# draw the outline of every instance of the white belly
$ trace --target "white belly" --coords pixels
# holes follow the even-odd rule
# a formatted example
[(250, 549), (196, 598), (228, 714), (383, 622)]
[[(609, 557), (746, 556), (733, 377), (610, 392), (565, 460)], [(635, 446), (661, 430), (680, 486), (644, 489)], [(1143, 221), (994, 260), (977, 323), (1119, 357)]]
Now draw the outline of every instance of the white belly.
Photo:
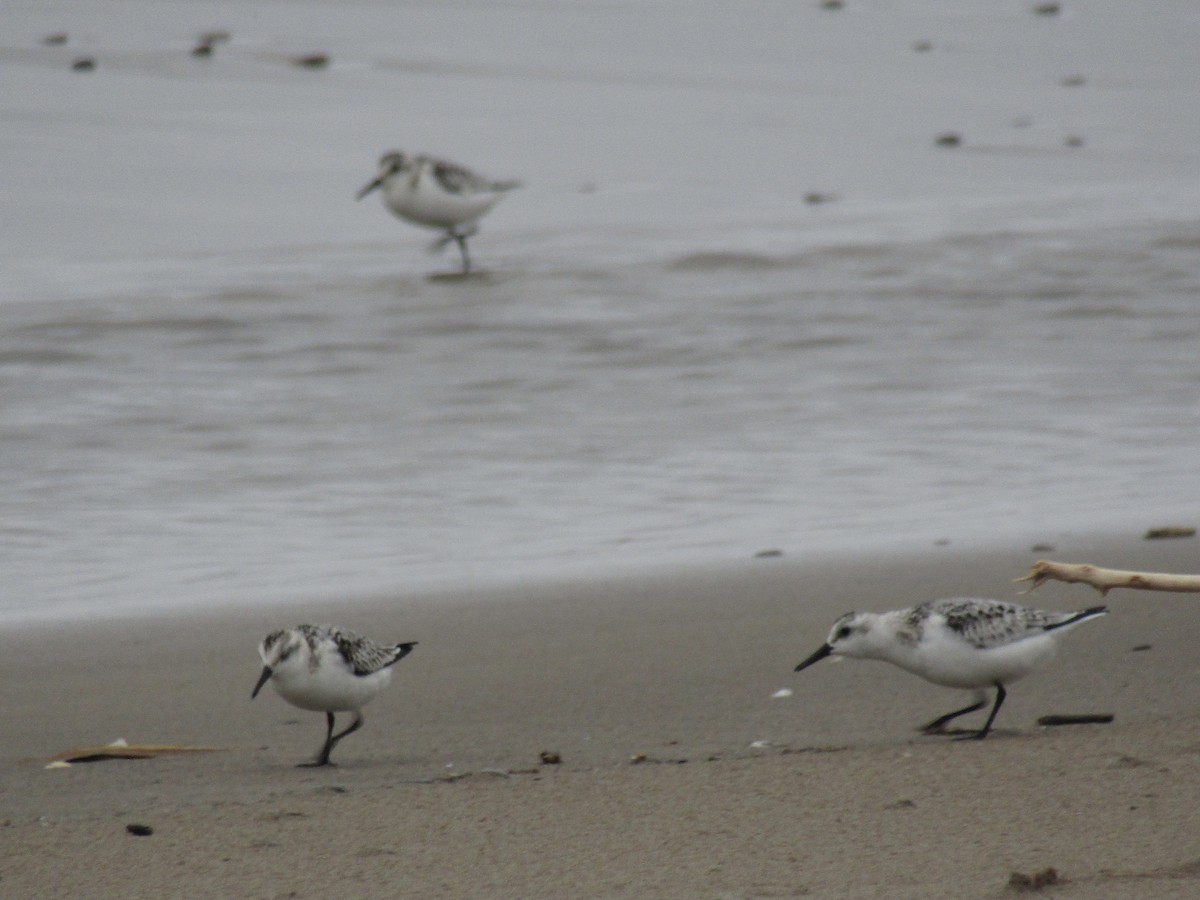
[(375, 696), (391, 680), (391, 668), (386, 668), (367, 676), (357, 676), (344, 670), (334, 671), (319, 669), (314, 672), (306, 668), (298, 672), (278, 673), (271, 680), (276, 690), (287, 702), (302, 709), (333, 712), (358, 710)]
[(385, 185), (384, 199), (387, 206), (394, 215), (409, 222), (426, 227), (441, 229), (449, 229), (474, 221), (487, 212), (503, 197), (503, 193), (493, 192), (459, 195), (446, 193), (436, 186), (431, 178), (418, 179), (415, 189), (408, 180), (398, 180)]
[(1025, 676), (1054, 657), (1057, 643), (1049, 634), (1041, 634), (1004, 646), (981, 650), (966, 645), (938, 647), (936, 653), (923, 654), (915, 660), (913, 665), (905, 667), (936, 684), (958, 688), (976, 688), (1009, 683)]

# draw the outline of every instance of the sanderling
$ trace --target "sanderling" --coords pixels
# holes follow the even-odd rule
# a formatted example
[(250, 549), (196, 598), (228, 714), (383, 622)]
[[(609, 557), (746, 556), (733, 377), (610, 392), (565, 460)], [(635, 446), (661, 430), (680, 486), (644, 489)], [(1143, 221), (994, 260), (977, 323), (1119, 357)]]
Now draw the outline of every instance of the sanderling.
[(998, 600), (954, 598), (933, 601), (905, 609), (882, 613), (848, 613), (836, 621), (825, 644), (795, 668), (797, 672), (831, 655), (887, 661), (939, 685), (976, 690), (976, 703), (939, 717), (922, 728), (927, 733), (942, 733), (950, 720), (984, 707), (987, 687), (996, 687), (996, 699), (983, 729), (966, 737), (985, 739), (1006, 696), (1005, 684), (1019, 679), (1054, 656), (1058, 636), (1078, 624), (1107, 613), (1103, 606), (1065, 613), (1037, 610)]
[[(327, 734), (322, 750), (314, 762), (301, 765), (328, 766), (331, 751), (341, 739), (360, 728), (365, 720), (360, 710), (391, 680), (391, 666), (410, 653), (417, 642), (406, 642), (386, 647), (349, 631), (330, 626), (303, 624), (295, 628), (275, 631), (265, 637), (258, 648), (264, 667), (251, 696), (253, 700), (268, 680), (288, 703), (303, 709), (326, 712)], [(354, 712), (354, 722), (338, 734), (333, 734), (335, 711)]]
[(478, 231), (477, 221), (502, 199), (506, 192), (520, 186), (519, 181), (491, 181), (451, 162), (422, 155), (409, 156), (399, 152), (388, 152), (380, 158), (378, 175), (358, 192), (355, 198), (360, 200), (376, 188), (381, 188), (385, 205), (396, 217), (421, 226), (443, 230), (447, 234), (433, 245), (439, 248), (452, 240), (458, 243), (465, 275), (471, 270), (466, 240)]

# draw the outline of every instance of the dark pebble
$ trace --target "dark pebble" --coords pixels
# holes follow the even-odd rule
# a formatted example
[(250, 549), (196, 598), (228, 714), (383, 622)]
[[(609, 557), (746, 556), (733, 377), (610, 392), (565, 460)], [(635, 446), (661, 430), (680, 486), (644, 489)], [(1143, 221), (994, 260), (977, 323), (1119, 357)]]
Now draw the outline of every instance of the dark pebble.
[(940, 147), (952, 148), (960, 146), (962, 142), (962, 136), (955, 132), (946, 132), (935, 137), (935, 144)]
[(327, 67), (330, 58), (325, 54), (316, 53), (298, 57), (294, 61), (295, 65), (304, 68), (318, 69)]
[(1078, 714), (1074, 715), (1050, 715), (1041, 717), (1037, 720), (1037, 724), (1042, 727), (1087, 724), (1108, 724), (1114, 720), (1114, 714)]
[(126, 825), (126, 830), (129, 834), (137, 836), (149, 836), (153, 834), (153, 829), (150, 825), (132, 823)]
[(1044, 870), (1031, 875), (1015, 872), (1011, 874), (1008, 884), (1010, 889), (1018, 892), (1039, 891), (1046, 887), (1059, 883), (1059, 877), (1057, 871), (1053, 867), (1049, 867)]
[(1196, 533), (1195, 527), (1181, 526), (1166, 526), (1162, 527), (1149, 529), (1144, 536), (1144, 539), (1149, 540), (1176, 538), (1184, 538), (1193, 537)]
[(96, 67), (95, 59), (90, 57), (82, 57), (77, 59), (73, 62), (71, 67), (73, 71), (93, 71)]

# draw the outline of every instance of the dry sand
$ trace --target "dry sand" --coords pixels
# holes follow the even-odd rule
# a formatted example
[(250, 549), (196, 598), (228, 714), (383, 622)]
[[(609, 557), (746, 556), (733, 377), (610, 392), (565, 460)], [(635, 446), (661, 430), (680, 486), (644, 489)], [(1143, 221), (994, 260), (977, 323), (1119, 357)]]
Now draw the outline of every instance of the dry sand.
[[(1127, 568), (1199, 571), (1195, 540), (1148, 542), (1134, 535), (1119, 539), (1060, 538), (1052, 555), (1018, 547), (976, 551), (949, 546), (878, 559), (760, 559), (723, 567), (569, 583), (493, 587), (470, 596), (432, 595), (7, 631), (0, 660), (4, 723), (0, 739), (0, 897), (791, 897), (1003, 897), (1012, 874), (1057, 869), (1061, 883), (1044, 892), (1057, 897), (1192, 897), (1200, 895), (1200, 657), (1200, 597), (1126, 592), (1109, 595), (1111, 615), (1070, 634), (1054, 664), (1013, 687), (994, 736), (980, 743), (919, 736), (913, 728), (964, 698), (880, 663), (826, 663), (795, 676), (791, 667), (822, 642), (834, 617), (851, 608), (883, 610), (943, 595), (1014, 596), (1014, 579), (1039, 555)], [(367, 725), (336, 749), (336, 769), (297, 769), (320, 745), (323, 720), (285, 705), (271, 690), (249, 701), (259, 666), (253, 647), (267, 629), (308, 619), (336, 622), (382, 639), (421, 641), (388, 690), (367, 709)], [(43, 767), (55, 752), (121, 738), (134, 742), (228, 747), (218, 754)], [(1047, 585), (1025, 601), (1061, 610), (1094, 605), (1096, 593), (1081, 586)], [(1039, 729), (1041, 714), (1114, 712), (1114, 724)], [(561, 753), (561, 765), (539, 765), (543, 750)], [(131, 836), (129, 823), (150, 825), (152, 836)]]

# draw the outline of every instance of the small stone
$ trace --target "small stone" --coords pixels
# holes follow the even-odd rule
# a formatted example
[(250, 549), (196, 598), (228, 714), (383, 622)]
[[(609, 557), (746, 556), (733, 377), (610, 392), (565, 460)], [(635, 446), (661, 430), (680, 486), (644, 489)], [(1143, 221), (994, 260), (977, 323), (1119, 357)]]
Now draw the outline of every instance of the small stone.
[(149, 836), (153, 834), (153, 828), (149, 825), (134, 823), (126, 824), (126, 830), (129, 834), (137, 836)]
[(561, 764), (562, 760), (561, 756), (558, 752), (550, 751), (542, 751), (539, 755), (540, 762), (544, 765), (556, 765)]
[(49, 46), (60, 46), (68, 43), (68, 36), (67, 32), (56, 32), (47, 35), (42, 38), (42, 44)]
[(1192, 537), (1196, 534), (1196, 528), (1187, 526), (1165, 526), (1149, 529), (1144, 536), (1144, 539), (1149, 540)]
[(1122, 755), (1111, 764), (1110, 768), (1139, 768), (1149, 764), (1146, 761), (1138, 758), (1126, 755)]
[(962, 142), (962, 138), (960, 134), (956, 132), (946, 132), (939, 135), (935, 138), (935, 144), (940, 147), (951, 148), (960, 146)]
[(754, 554), (755, 558), (761, 559), (768, 558), (775, 558), (783, 556), (783, 550), (775, 548), (758, 551)]
[(1049, 867), (1031, 875), (1015, 872), (1011, 874), (1008, 884), (1009, 888), (1017, 892), (1027, 892), (1038, 891), (1042, 889), (1059, 883), (1058, 873), (1053, 867)]
[(326, 54), (320, 53), (315, 53), (298, 57), (294, 59), (294, 64), (303, 68), (317, 69), (324, 68), (329, 64), (329, 58)]
[(913, 47), (913, 51), (921, 53), (930, 52), (933, 48), (932, 42), (927, 40), (919, 40), (914, 42)]
[(94, 58), (90, 57), (80, 57), (73, 61), (71, 68), (74, 71), (82, 72), (87, 71), (93, 71), (96, 67), (96, 62)]
[(1032, 10), (1035, 15), (1052, 16), (1057, 15), (1061, 10), (1060, 4), (1056, 2), (1046, 2), (1035, 5)]
[(1106, 713), (1102, 714), (1084, 714), (1048, 715), (1040, 717), (1037, 721), (1038, 725), (1044, 727), (1089, 724), (1107, 724), (1112, 722), (1115, 718), (1113, 714)]

